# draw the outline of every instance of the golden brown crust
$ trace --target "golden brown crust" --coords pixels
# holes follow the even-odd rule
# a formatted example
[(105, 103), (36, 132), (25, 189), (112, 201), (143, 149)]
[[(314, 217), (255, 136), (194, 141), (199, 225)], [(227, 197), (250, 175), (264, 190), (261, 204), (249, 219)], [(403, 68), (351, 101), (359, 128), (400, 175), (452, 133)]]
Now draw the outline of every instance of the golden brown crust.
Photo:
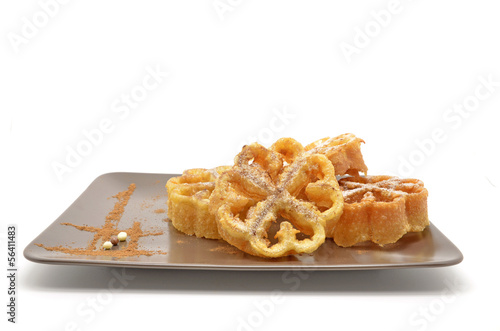
[[(280, 140), (280, 144), (268, 149), (256, 143), (244, 147), (241, 153), (236, 158), (232, 169), (222, 174), (216, 181), (216, 187), (210, 198), (210, 211), (216, 215), (219, 232), (223, 239), (234, 246), (250, 254), (263, 257), (279, 257), (299, 253), (310, 253), (317, 249), (325, 240), (325, 223), (338, 220), (342, 211), (343, 199), (336, 180), (334, 167), (324, 155), (304, 153), (302, 145), (289, 137), (285, 140)], [(277, 243), (271, 243), (268, 238), (268, 231), (272, 223), (277, 222), (280, 217), (284, 218), (276, 235)], [(300, 233), (309, 236), (299, 241), (296, 235)]]
[(360, 147), (363, 140), (350, 133), (346, 133), (333, 138), (327, 137), (316, 141), (306, 146), (305, 150), (310, 153), (317, 153), (325, 155), (332, 163), (335, 167), (336, 175), (343, 175), (349, 173), (353, 174), (359, 172), (366, 173), (368, 169), (364, 162), (361, 152)]
[[(182, 176), (171, 178), (166, 185), (168, 192), (168, 215), (174, 227), (187, 234), (214, 239), (223, 239), (234, 246), (250, 254), (263, 257), (277, 257), (301, 253), (311, 253), (323, 243), (326, 237), (332, 237), (338, 246), (349, 247), (368, 240), (383, 246), (395, 242), (407, 233), (423, 231), (429, 224), (427, 212), (427, 191), (419, 179), (403, 179), (387, 176), (359, 176), (359, 172), (366, 173), (367, 169), (360, 150), (362, 140), (351, 134), (344, 134), (333, 138), (323, 138), (304, 147), (293, 138), (280, 138), (268, 149), (256, 143), (244, 147), (236, 157), (234, 166), (219, 167), (214, 169), (187, 169)], [(274, 241), (268, 237), (271, 224), (281, 222)], [(350, 175), (337, 183), (335, 175)]]
[(427, 208), (427, 199), (428, 193), (424, 186), (422, 181), (415, 179), (401, 179), (389, 176), (367, 176), (365, 177), (350, 177), (341, 179), (339, 183), (344, 195), (344, 211), (334, 230), (326, 235), (333, 238), (337, 245), (347, 247), (366, 241), (371, 241), (380, 245), (384, 245), (395, 242), (408, 232), (421, 232), (429, 223)]
[(174, 227), (178, 230), (189, 235), (194, 235), (198, 237), (203, 237), (211, 239), (220, 239), (214, 215), (210, 214), (208, 206), (209, 198), (215, 186), (215, 180), (222, 172), (229, 169), (229, 166), (222, 166), (212, 169), (201, 169), (201, 168), (185, 170), (182, 176), (170, 178), (166, 185), (168, 194), (168, 216), (171, 220)]

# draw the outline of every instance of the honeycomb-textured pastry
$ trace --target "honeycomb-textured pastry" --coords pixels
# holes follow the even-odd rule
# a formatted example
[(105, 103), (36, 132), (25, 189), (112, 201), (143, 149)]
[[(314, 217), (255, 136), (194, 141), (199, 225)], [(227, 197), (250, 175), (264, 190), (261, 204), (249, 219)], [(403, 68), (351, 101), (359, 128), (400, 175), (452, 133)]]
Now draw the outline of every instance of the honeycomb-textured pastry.
[(168, 216), (172, 222), (172, 225), (178, 230), (189, 235), (194, 235), (198, 237), (203, 237), (211, 239), (220, 239), (214, 215), (209, 213), (209, 209), (208, 205), (210, 196), (215, 186), (215, 181), (223, 171), (228, 170), (230, 166), (221, 166), (213, 169), (192, 169), (186, 170), (181, 176), (170, 178), (166, 185), (168, 194)]
[(343, 214), (331, 233), (327, 233), (327, 237), (332, 237), (337, 245), (347, 247), (366, 241), (371, 241), (380, 245), (390, 244), (395, 242), (408, 232), (419, 232), (429, 225), (427, 209), (427, 200), (428, 192), (424, 187), (423, 182), (417, 179), (404, 179), (388, 176), (356, 176), (342, 179), (339, 182), (344, 198), (344, 207)]
[[(219, 232), (223, 239), (234, 246), (250, 254), (263, 257), (279, 257), (299, 253), (312, 253), (325, 241), (325, 224), (333, 219), (338, 219), (342, 211), (343, 198), (335, 176), (335, 170), (331, 163), (324, 155), (305, 152), (301, 144), (289, 138), (268, 149), (257, 143), (245, 146), (235, 159), (235, 165), (216, 180), (216, 187), (210, 198), (210, 209), (216, 216)], [(281, 218), (285, 219), (280, 222), (280, 227), (275, 236), (278, 242), (273, 243), (268, 237), (269, 227)], [(300, 239), (301, 234), (306, 237)]]
[(352, 174), (356, 174), (359, 172), (366, 173), (368, 169), (364, 162), (361, 152), (360, 147), (363, 140), (350, 133), (346, 133), (332, 138), (327, 137), (316, 141), (306, 146), (304, 149), (310, 153), (317, 153), (325, 155), (332, 163), (335, 167), (336, 175)]

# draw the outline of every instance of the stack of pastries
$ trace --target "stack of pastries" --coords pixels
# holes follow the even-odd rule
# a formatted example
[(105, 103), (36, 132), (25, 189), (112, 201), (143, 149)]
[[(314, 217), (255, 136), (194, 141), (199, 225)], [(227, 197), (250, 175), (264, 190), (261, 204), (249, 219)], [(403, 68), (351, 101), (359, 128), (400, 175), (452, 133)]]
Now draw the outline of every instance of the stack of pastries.
[[(232, 166), (223, 166), (212, 169), (187, 169), (181, 176), (171, 178), (166, 185), (168, 193), (168, 216), (176, 229), (186, 234), (212, 239), (221, 239), (249, 254), (269, 258), (280, 257), (293, 254), (312, 253), (330, 237), (340, 247), (348, 247), (368, 241), (381, 245), (394, 243), (408, 232), (419, 232), (429, 225), (427, 210), (427, 191), (421, 181), (416, 179), (404, 179), (388, 176), (368, 176), (360, 148), (364, 141), (352, 134), (345, 134), (332, 138), (324, 138), (305, 146), (291, 138), (281, 138), (268, 148), (256, 143), (244, 146)], [(274, 236), (270, 235), (272, 224), (276, 227)]]

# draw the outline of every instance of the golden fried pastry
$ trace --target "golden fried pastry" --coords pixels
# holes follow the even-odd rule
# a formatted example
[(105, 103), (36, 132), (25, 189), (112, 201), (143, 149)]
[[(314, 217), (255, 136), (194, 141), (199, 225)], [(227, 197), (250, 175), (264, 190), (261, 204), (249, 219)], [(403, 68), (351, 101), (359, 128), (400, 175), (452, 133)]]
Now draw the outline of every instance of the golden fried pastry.
[(359, 172), (367, 173), (367, 167), (364, 162), (361, 152), (360, 147), (363, 140), (350, 133), (346, 133), (332, 138), (327, 137), (316, 141), (306, 146), (304, 149), (310, 153), (316, 153), (325, 155), (331, 161), (335, 168), (336, 175), (343, 175), (347, 173), (352, 174), (356, 174)]
[(332, 237), (337, 245), (347, 247), (366, 241), (371, 241), (380, 245), (390, 244), (395, 242), (408, 232), (421, 232), (429, 223), (427, 208), (427, 200), (428, 192), (425, 188), (422, 181), (415, 179), (401, 179), (389, 176), (369, 176), (363, 177), (358, 176), (343, 178), (339, 182), (344, 198), (344, 212), (332, 232), (327, 233), (327, 237)]
[(166, 185), (168, 193), (168, 216), (171, 220), (174, 227), (181, 232), (199, 237), (203, 237), (211, 239), (217, 239), (221, 238), (218, 232), (214, 216), (209, 213), (208, 205), (210, 196), (215, 186), (215, 180), (224, 171), (229, 169), (229, 166), (222, 166), (212, 169), (192, 169), (184, 171), (183, 175), (169, 179)]
[[(279, 257), (299, 253), (312, 253), (325, 241), (325, 223), (336, 222), (342, 212), (343, 198), (335, 176), (335, 169), (325, 155), (306, 153), (302, 145), (289, 137), (267, 149), (257, 143), (245, 146), (235, 159), (235, 164), (231, 170), (225, 172), (217, 179), (215, 188), (210, 198), (210, 211), (216, 216), (219, 233), (228, 243), (250, 254), (263, 257)], [(272, 243), (268, 238), (268, 231), (273, 223), (277, 222), (282, 219), (275, 237), (278, 242)]]

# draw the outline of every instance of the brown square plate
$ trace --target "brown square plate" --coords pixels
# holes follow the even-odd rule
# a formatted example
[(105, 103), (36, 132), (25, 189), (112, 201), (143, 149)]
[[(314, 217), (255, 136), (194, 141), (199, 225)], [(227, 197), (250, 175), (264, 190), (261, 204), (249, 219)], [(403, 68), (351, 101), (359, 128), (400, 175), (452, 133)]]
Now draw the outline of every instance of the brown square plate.
[[(435, 267), (448, 266), (460, 263), (463, 257), (457, 247), (432, 224), (421, 233), (411, 233), (406, 235), (396, 243), (382, 247), (371, 243), (349, 248), (338, 247), (330, 238), (312, 255), (289, 256), (277, 259), (266, 259), (252, 256), (242, 252), (221, 240), (202, 239), (186, 235), (176, 230), (168, 220), (166, 212), (167, 197), (165, 184), (169, 178), (179, 175), (167, 174), (127, 173), (108, 173), (97, 178), (65, 212), (25, 248), (24, 255), (28, 260), (39, 263), (93, 265), (123, 267), (173, 269), (242, 270), (282, 270), (293, 269), (330, 270), (379, 269), (419, 267)], [(138, 249), (149, 252), (151, 255), (117, 257), (116, 254), (102, 255), (70, 254), (63, 251), (67, 249), (85, 249), (94, 238), (95, 233), (89, 230), (103, 227), (107, 216), (114, 210), (117, 199), (112, 197), (121, 192), (125, 192), (131, 183), (135, 183), (136, 187), (122, 212), (118, 228), (129, 229), (138, 221), (143, 232), (157, 233), (153, 236), (145, 236), (138, 239)], [(128, 243), (124, 241), (112, 249), (116, 250), (126, 249)], [(100, 238), (94, 246), (101, 247), (102, 243)], [(86, 230), (74, 226), (87, 226)]]

